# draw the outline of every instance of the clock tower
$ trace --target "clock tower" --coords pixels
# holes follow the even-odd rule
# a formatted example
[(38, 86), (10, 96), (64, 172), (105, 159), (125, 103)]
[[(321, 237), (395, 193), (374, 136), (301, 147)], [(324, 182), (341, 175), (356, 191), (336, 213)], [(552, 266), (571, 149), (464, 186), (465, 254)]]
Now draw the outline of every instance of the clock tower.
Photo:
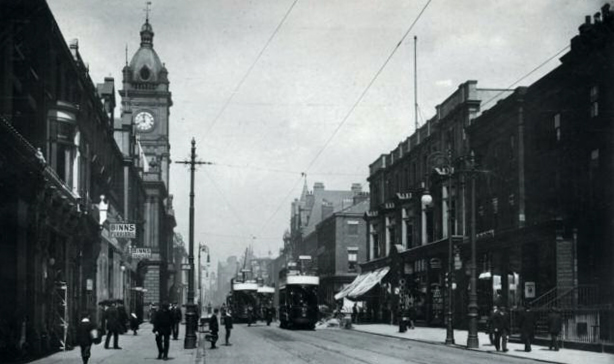
[(168, 72), (165, 66), (161, 61), (153, 46), (153, 40), (154, 34), (152, 26), (147, 18), (140, 31), (141, 42), (140, 47), (123, 69), (123, 87), (120, 91), (122, 110), (122, 124), (132, 124), (150, 167), (149, 170), (154, 169), (159, 175), (159, 180), (163, 182), (168, 190), (169, 182), (170, 154), (169, 133), (169, 119), (172, 100), (169, 88)]
[(144, 220), (136, 222), (142, 234), (142, 247), (151, 249), (151, 258), (142, 260), (138, 264), (136, 271), (138, 278), (136, 284), (145, 288), (142, 303), (146, 305), (172, 299), (169, 295), (169, 288), (174, 270), (171, 264), (175, 222), (172, 206), (172, 198), (169, 194), (170, 149), (169, 136), (169, 119), (172, 102), (167, 70), (153, 47), (154, 32), (148, 14), (140, 32), (140, 46), (129, 62), (126, 53), (126, 64), (122, 71), (123, 76), (122, 87), (120, 91), (122, 111), (121, 116), (122, 130), (129, 130), (132, 136), (129, 148), (141, 151), (144, 157), (135, 162), (143, 169), (141, 174), (146, 197), (144, 203)]

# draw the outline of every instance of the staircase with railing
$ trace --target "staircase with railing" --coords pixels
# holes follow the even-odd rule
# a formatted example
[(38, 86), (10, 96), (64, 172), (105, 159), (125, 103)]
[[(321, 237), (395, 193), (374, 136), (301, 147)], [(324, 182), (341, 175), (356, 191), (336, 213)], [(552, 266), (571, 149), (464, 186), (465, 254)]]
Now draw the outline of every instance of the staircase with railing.
[(532, 307), (536, 309), (548, 309), (553, 307), (564, 308), (589, 307), (598, 307), (602, 306), (604, 301), (600, 299), (597, 285), (580, 285), (572, 287), (560, 286), (555, 287), (536, 299), (530, 302)]
[[(572, 287), (554, 287), (536, 299), (529, 302), (535, 315), (535, 337), (545, 339), (549, 337), (548, 318), (552, 308), (558, 308), (563, 320), (563, 330), (561, 334), (561, 339), (568, 343), (594, 344), (601, 345), (602, 351), (604, 345), (614, 345), (614, 307), (596, 285), (579, 285)], [(510, 317), (513, 336), (518, 335), (518, 321), (523, 312), (519, 310), (511, 310)]]

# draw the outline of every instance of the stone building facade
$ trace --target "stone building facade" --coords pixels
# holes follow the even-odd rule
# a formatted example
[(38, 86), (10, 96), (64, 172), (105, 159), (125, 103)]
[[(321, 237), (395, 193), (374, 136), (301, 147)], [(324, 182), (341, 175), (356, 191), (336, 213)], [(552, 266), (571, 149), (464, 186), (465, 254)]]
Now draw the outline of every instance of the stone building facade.
[(113, 79), (107, 79), (98, 87), (92, 82), (76, 41), (67, 44), (46, 2), (41, 0), (27, 1), (5, 1), (0, 6), (0, 32), (4, 35), (0, 47), (0, 161), (0, 219), (3, 231), (0, 240), (0, 288), (7, 298), (0, 303), (2, 341), (6, 343), (0, 356), (6, 358), (24, 353), (35, 356), (73, 345), (80, 312), (88, 310), (96, 317), (99, 300), (120, 299), (131, 305), (131, 285), (129, 248), (132, 243), (139, 245), (140, 234), (132, 241), (110, 235), (110, 224), (142, 219), (142, 202), (145, 196), (134, 154), (126, 158), (115, 142), (113, 132), (114, 102)]

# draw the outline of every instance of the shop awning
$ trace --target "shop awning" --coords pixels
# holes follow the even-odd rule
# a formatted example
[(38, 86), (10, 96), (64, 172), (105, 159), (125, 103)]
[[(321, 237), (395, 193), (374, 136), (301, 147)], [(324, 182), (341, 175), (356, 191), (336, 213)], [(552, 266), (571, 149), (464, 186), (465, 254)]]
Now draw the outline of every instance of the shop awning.
[(350, 299), (356, 299), (366, 293), (370, 290), (377, 284), (379, 284), (389, 271), (391, 267), (384, 267), (378, 269), (374, 271), (357, 285), (347, 296)]
[(339, 300), (345, 297), (355, 288), (365, 279), (371, 274), (374, 272), (366, 272), (357, 276), (348, 286), (344, 287), (341, 291), (336, 294), (335, 294), (334, 298), (335, 300)]
[(360, 275), (349, 285), (335, 295), (335, 301), (346, 297), (350, 299), (355, 299), (360, 296), (366, 293), (370, 290), (384, 278), (389, 271), (391, 267), (383, 267), (370, 272), (365, 272)]

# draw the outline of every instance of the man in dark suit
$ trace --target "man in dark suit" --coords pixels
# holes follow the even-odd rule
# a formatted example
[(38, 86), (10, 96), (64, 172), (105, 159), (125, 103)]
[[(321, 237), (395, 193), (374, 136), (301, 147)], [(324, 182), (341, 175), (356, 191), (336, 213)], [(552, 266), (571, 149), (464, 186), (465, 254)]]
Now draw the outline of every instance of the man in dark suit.
[(508, 351), (507, 346), (507, 338), (509, 331), (509, 317), (506, 312), (505, 307), (501, 307), (497, 312), (493, 314), (492, 322), (494, 333), (494, 344), (497, 351), (501, 349), (504, 353)]
[(170, 337), (172, 329), (173, 322), (173, 318), (168, 303), (163, 303), (161, 308), (154, 317), (153, 331), (156, 336), (156, 343), (158, 350), (158, 359), (168, 359), (169, 346)]
[(225, 315), (223, 317), (223, 321), (225, 329), (225, 344), (226, 346), (230, 346), (229, 337), (230, 339), (231, 332), (233, 328), (233, 319), (229, 311), (226, 311)]
[(551, 341), (548, 349), (558, 351), (559, 349), (559, 335), (562, 329), (562, 317), (557, 307), (552, 307), (548, 319), (548, 329), (551, 336)]
[(209, 320), (209, 328), (211, 335), (211, 349), (217, 349), (216, 345), (215, 345), (218, 338), (219, 326), (217, 315), (219, 311), (217, 308), (216, 308), (211, 316)]
[(521, 338), (525, 345), (525, 352), (531, 352), (531, 343), (534, 337), (535, 325), (535, 316), (533, 312), (528, 305), (525, 309), (524, 313), (520, 315), (519, 320), (519, 327), (521, 334)]
[(117, 308), (117, 303), (113, 302), (110, 306), (105, 312), (105, 318), (107, 333), (105, 343), (105, 349), (109, 349), (109, 346), (111, 335), (113, 335), (113, 349), (122, 349), (118, 345), (118, 337), (120, 328), (119, 315)]
[(173, 340), (178, 340), (179, 330), (179, 326), (181, 322), (182, 318), (182, 313), (181, 309), (178, 305), (177, 303), (174, 303), (171, 311), (173, 319), (173, 324), (172, 328)]
[[(97, 327), (94, 323), (90, 321), (90, 317), (89, 313), (85, 312), (82, 315), (82, 319), (77, 328), (77, 343), (80, 345), (83, 364), (88, 364), (89, 359), (91, 355), (91, 347), (98, 335)], [(98, 343), (101, 341), (97, 341)]]
[(127, 330), (127, 323), (129, 318), (125, 307), (124, 304), (123, 300), (119, 299), (117, 300), (118, 320), (118, 331), (122, 334), (124, 334)]

